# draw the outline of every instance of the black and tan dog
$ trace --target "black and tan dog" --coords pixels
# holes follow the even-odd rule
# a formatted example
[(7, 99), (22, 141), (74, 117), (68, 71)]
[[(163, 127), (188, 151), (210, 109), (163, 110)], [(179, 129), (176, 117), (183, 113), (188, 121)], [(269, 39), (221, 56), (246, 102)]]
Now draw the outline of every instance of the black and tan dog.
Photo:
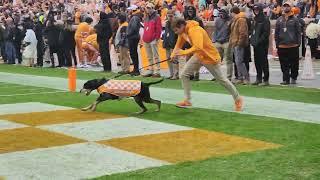
[[(80, 93), (85, 93), (88, 97), (92, 91), (97, 90), (100, 95), (99, 96), (96, 100), (95, 102), (94, 102), (90, 105), (87, 107), (81, 109), (84, 111), (89, 111), (87, 110), (95, 111), (98, 104), (104, 101), (109, 100), (118, 100), (122, 98), (114, 94), (99, 91), (100, 88), (110, 80), (108, 79), (103, 78), (101, 79), (95, 79), (87, 81), (83, 86), (83, 87), (80, 91)], [(157, 106), (157, 112), (160, 111), (161, 103), (161, 101), (155, 100), (151, 98), (150, 93), (149, 87), (152, 85), (160, 83), (165, 79), (161, 79), (161, 80), (154, 82), (147, 83), (141, 82), (141, 85), (139, 93), (133, 96), (132, 96), (137, 104), (141, 107), (141, 111), (137, 114), (141, 114), (147, 111), (147, 109), (142, 102), (156, 104)]]

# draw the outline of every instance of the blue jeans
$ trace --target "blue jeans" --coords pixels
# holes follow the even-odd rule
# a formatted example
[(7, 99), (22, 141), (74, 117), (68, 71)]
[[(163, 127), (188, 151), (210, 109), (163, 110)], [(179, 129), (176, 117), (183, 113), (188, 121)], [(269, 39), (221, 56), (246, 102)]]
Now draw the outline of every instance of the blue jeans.
[(247, 69), (246, 68), (244, 61), (244, 53), (245, 49), (243, 47), (237, 46), (235, 47), (234, 48), (234, 53), (236, 68), (237, 66), (238, 78), (241, 80), (249, 80), (249, 74)]
[(5, 51), (6, 57), (8, 64), (15, 64), (16, 54), (16, 50), (14, 45), (13, 42), (7, 41), (5, 44)]

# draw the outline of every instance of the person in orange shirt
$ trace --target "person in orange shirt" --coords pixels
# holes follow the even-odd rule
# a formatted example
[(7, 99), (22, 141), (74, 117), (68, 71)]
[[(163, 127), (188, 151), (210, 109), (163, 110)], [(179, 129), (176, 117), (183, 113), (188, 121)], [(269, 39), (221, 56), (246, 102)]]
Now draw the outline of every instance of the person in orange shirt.
[[(223, 74), (221, 70), (221, 58), (217, 49), (216, 49), (206, 31), (201, 27), (200, 27), (198, 22), (192, 20), (188, 21), (178, 18), (173, 21), (172, 26), (176, 34), (178, 34), (178, 39), (175, 47), (171, 56), (173, 60), (176, 56), (180, 56), (193, 55), (185, 65), (180, 75), (182, 81), (182, 85), (184, 89), (185, 96), (185, 100), (181, 102), (176, 104), (177, 107), (186, 108), (193, 106), (190, 101), (191, 97), (190, 91), (191, 91), (190, 81), (190, 77), (194, 71), (200, 68), (200, 66), (205, 66), (211, 74), (215, 77), (217, 81), (227, 89), (232, 95), (234, 99), (235, 103), (235, 111), (242, 111), (243, 102), (242, 98), (233, 84)], [(191, 48), (184, 50), (180, 50), (186, 42), (190, 42)]]
[(75, 25), (79, 25), (80, 24), (81, 12), (80, 11), (76, 6), (75, 11)]
[(75, 35), (76, 46), (77, 48), (79, 64), (79, 67), (86, 67), (84, 60), (83, 54), (82, 43), (83, 39), (90, 35), (91, 30), (91, 26), (90, 25), (93, 21), (93, 19), (91, 18), (86, 18), (85, 22), (80, 23), (77, 28)]
[(97, 59), (99, 55), (99, 46), (97, 42), (97, 33), (90, 35), (86, 38), (84, 40), (82, 44), (82, 47), (85, 52), (86, 52), (88, 60), (89, 60), (90, 64), (98, 64)]

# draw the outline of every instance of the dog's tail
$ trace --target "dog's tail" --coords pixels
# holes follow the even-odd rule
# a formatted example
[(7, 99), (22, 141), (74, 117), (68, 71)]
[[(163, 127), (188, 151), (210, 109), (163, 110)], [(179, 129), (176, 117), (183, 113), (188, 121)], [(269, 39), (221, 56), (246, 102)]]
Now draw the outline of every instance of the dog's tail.
[(153, 85), (158, 84), (164, 81), (164, 78), (161, 78), (160, 80), (153, 82), (147, 83), (143, 83), (147, 86), (149, 86)]

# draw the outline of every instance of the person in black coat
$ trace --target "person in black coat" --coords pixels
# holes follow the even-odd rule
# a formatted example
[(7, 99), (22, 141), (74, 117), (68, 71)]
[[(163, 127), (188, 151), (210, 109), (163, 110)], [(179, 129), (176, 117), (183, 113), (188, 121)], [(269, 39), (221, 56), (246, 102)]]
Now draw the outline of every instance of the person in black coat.
[[(54, 19), (49, 19), (46, 27), (44, 33), (47, 40), (47, 45), (48, 43), (50, 53), (51, 65), (52, 68), (56, 67), (60, 67), (64, 65), (63, 60), (64, 62), (63, 52), (61, 52), (62, 48), (60, 47), (59, 46), (59, 38), (61, 30), (61, 28), (57, 25), (55, 23)], [(59, 65), (57, 66), (55, 66), (54, 58), (53, 54), (56, 53), (57, 53), (58, 57)]]
[(139, 68), (139, 62), (138, 49), (138, 45), (140, 40), (140, 36), (139, 31), (142, 26), (141, 24), (143, 15), (137, 8), (137, 7), (132, 6), (135, 8), (133, 9), (132, 10), (132, 15), (127, 28), (127, 37), (128, 39), (130, 56), (134, 66), (134, 68), (131, 74), (135, 76), (136, 76), (140, 75)]
[(103, 65), (104, 71), (111, 71), (111, 62), (110, 58), (109, 41), (112, 36), (112, 31), (111, 26), (109, 21), (109, 17), (106, 13), (102, 12), (100, 12), (100, 19), (98, 23), (95, 27), (95, 28), (97, 35), (97, 41), (99, 45), (99, 49), (101, 57), (101, 60)]
[(71, 27), (74, 21), (70, 14), (68, 17), (68, 18), (65, 23), (64, 28), (61, 33), (60, 36), (61, 43), (64, 51), (64, 55), (66, 60), (66, 66), (71, 67), (72, 65), (72, 58), (74, 62), (74, 66), (77, 66), (77, 61), (75, 51), (76, 43), (74, 38), (75, 34), (75, 30)]
[[(174, 48), (178, 37), (171, 26), (172, 21), (174, 17), (174, 13), (171, 9), (167, 12), (167, 16), (168, 20), (165, 25), (165, 30), (162, 36), (163, 42), (163, 48), (167, 49), (166, 50), (166, 58), (169, 59)], [(173, 80), (175, 80), (179, 78), (179, 68), (177, 63), (174, 63), (170, 61), (168, 61), (168, 65), (170, 73), (170, 75), (168, 79)]]
[[(252, 84), (255, 85), (269, 85), (269, 74), (268, 53), (269, 42), (270, 28), (270, 22), (268, 18), (264, 15), (263, 10), (263, 5), (258, 3), (254, 5), (254, 10), (255, 16), (253, 25), (253, 29), (250, 41), (251, 41), (251, 44), (254, 48), (254, 58), (257, 74), (256, 81)], [(262, 74), (264, 74), (264, 77), (262, 77)]]
[(22, 55), (21, 48), (22, 42), (25, 36), (25, 32), (24, 28), (20, 25), (17, 24), (17, 26), (16, 24), (13, 30), (14, 30), (14, 41), (13, 41), (16, 51), (16, 58), (18, 59), (18, 63), (21, 64), (22, 60)]
[(43, 23), (43, 18), (40, 16), (39, 16), (36, 21), (35, 30), (35, 34), (38, 42), (37, 45), (37, 65), (38, 67), (42, 67), (43, 65), (43, 59), (45, 47), (43, 36), (45, 28), (44, 21)]

